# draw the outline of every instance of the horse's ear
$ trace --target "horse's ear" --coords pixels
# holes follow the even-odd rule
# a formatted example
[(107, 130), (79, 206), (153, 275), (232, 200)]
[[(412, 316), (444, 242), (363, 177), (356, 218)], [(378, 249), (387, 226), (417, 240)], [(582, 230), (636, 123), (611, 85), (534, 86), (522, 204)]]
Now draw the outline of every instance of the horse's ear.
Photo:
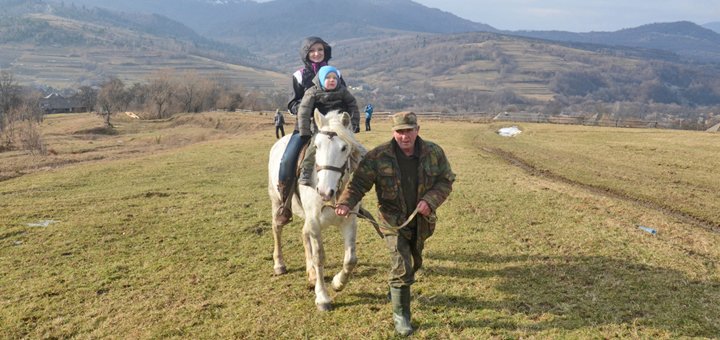
[(315, 109), (314, 114), (314, 119), (319, 129), (329, 124), (326, 118), (322, 115), (318, 109)]
[(351, 123), (351, 119), (350, 115), (346, 112), (343, 112), (342, 115), (342, 123), (346, 128), (350, 128)]

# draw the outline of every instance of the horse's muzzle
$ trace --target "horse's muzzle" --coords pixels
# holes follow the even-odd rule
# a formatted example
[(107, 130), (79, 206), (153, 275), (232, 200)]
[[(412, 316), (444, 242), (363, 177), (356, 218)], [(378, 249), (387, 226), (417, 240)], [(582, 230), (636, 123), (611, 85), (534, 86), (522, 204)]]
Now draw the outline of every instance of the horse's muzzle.
[(333, 200), (335, 194), (335, 190), (334, 189), (330, 189), (329, 192), (321, 192), (318, 188), (317, 190), (318, 194), (320, 195), (323, 200), (323, 201), (327, 202)]

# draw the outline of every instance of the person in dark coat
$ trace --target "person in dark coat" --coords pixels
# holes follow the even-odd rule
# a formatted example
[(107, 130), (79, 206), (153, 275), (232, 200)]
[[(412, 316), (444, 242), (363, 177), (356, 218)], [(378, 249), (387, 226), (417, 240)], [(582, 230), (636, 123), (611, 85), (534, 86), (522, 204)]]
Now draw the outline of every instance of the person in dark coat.
[(396, 231), (388, 229), (384, 231), (384, 238), (391, 256), (391, 270), (389, 280), (393, 319), (396, 331), (401, 335), (406, 336), (412, 333), (410, 306), (410, 287), (415, 281), (415, 272), (422, 267), (422, 253), (425, 242), (434, 232), (437, 218), (435, 212), (445, 201), (451, 192), (455, 176), (442, 148), (438, 145), (418, 137), (419, 128), (416, 115), (412, 112), (400, 112), (393, 115), (393, 139), (369, 151), (362, 160), (356, 170), (352, 175), (349, 183), (338, 199), (335, 212), (340, 216), (347, 216), (352, 207), (358, 205), (363, 197), (374, 186), (378, 202), (379, 216), (383, 223), (394, 227), (403, 225), (406, 220), (411, 219), (404, 227)]
[[(315, 85), (306, 91), (298, 110), (297, 129), (301, 136), (306, 136), (313, 135), (317, 128), (310, 128), (315, 123), (310, 119), (316, 109), (323, 115), (335, 110), (346, 112), (350, 115), (351, 121), (353, 127), (359, 126), (359, 111), (355, 97), (349, 91), (346, 86), (340, 84), (340, 71), (332, 66), (323, 66), (318, 72), (317, 76), (314, 80)], [(308, 147), (301, 167), (300, 176), (298, 183), (302, 185), (312, 186), (311, 179), (314, 163), (315, 165), (315, 145), (311, 142)]]
[[(304, 95), (305, 91), (313, 86), (313, 80), (322, 66), (326, 66), (332, 57), (332, 47), (322, 39), (318, 37), (309, 37), (304, 40), (300, 49), (300, 55), (304, 66), (292, 74), (292, 85), (293, 93), (287, 107), (291, 115), (297, 115), (298, 107)], [(345, 85), (345, 81), (341, 78), (342, 85)]]
[(283, 114), (277, 108), (276, 111), (274, 118), (275, 131), (276, 135), (276, 139), (278, 139), (285, 136), (284, 127), (285, 122)]
[[(291, 115), (298, 115), (298, 109), (306, 90), (314, 85), (313, 80), (321, 67), (327, 65), (332, 56), (332, 49), (330, 45), (319, 37), (312, 36), (304, 39), (300, 49), (300, 55), (304, 66), (292, 74), (292, 82), (293, 94), (287, 106)], [(275, 221), (278, 226), (282, 226), (288, 223), (292, 217), (290, 194), (295, 186), (296, 174), (295, 170), (300, 152), (310, 139), (310, 135), (300, 136), (296, 123), (296, 128), (293, 132), (283, 155), (280, 164), (278, 189), (283, 203), (275, 214)], [(344, 82), (341, 77), (340, 81), (344, 86)]]

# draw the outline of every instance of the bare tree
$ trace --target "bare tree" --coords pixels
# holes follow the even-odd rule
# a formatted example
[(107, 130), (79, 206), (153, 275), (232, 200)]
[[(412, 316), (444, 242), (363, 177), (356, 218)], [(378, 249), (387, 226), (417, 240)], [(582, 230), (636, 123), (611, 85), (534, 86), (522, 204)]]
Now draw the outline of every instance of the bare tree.
[(202, 98), (201, 107), (197, 112), (205, 111), (211, 108), (219, 107), (219, 103), (221, 99), (224, 94), (225, 90), (222, 85), (214, 81), (210, 81), (203, 86), (205, 87), (202, 91)]
[(148, 86), (148, 98), (156, 114), (156, 118), (165, 118), (168, 116), (169, 108), (172, 102), (173, 96), (176, 91), (176, 87), (172, 79), (170, 71), (161, 71), (151, 76)]
[(119, 78), (111, 77), (102, 84), (98, 94), (97, 103), (100, 107), (99, 114), (104, 118), (106, 126), (109, 128), (114, 128), (110, 121), (111, 116), (120, 108), (127, 104), (125, 104), (127, 97), (124, 83)]
[(274, 90), (276, 91), (272, 91), (266, 96), (268, 96), (268, 100), (272, 108), (280, 108), (282, 112), (283, 111), (287, 104), (287, 93), (284, 91), (280, 91)]
[(239, 108), (241, 104), (245, 101), (243, 96), (237, 92), (230, 92), (226, 91), (222, 96), (217, 103), (219, 107), (223, 108), (229, 111), (234, 111)]
[(79, 99), (83, 106), (87, 108), (88, 111), (92, 111), (94, 109), (97, 102), (98, 94), (98, 90), (90, 86), (81, 86), (77, 95)]
[(42, 96), (38, 91), (32, 91), (25, 94), (21, 105), (15, 109), (18, 120), (13, 124), (19, 125), (18, 130), (17, 139), (15, 143), (23, 149), (33, 154), (39, 154), (43, 155), (47, 153), (47, 149), (41, 132), (40, 125), (44, 117), (44, 112), (40, 106), (40, 99)]
[(41, 107), (40, 103), (43, 96), (42, 93), (36, 90), (27, 90), (23, 93), (19, 111), (21, 112), (20, 119), (34, 122), (41, 123), (44, 119), (44, 111)]
[(133, 109), (143, 109), (146, 105), (148, 94), (148, 89), (146, 84), (136, 82), (127, 90), (130, 100), (130, 104)]
[(10, 112), (21, 104), (22, 100), (21, 95), (21, 88), (16, 82), (12, 73), (5, 71), (0, 71), (0, 131), (1, 133), (10, 121)]
[(177, 88), (176, 97), (181, 105), (181, 109), (185, 112), (200, 112), (204, 110), (207, 97), (211, 95), (214, 85), (212, 81), (199, 75), (196, 71), (189, 71), (181, 74), (177, 82)]
[[(3, 89), (12, 88), (10, 104), (4, 106), (8, 109), (2, 111), (2, 131), (0, 131), (0, 150), (9, 150), (19, 147), (32, 153), (36, 153), (45, 154), (45, 148), (39, 127), (44, 117), (44, 113), (40, 105), (40, 100), (42, 96), (40, 92), (21, 87), (14, 83), (14, 81), (4, 82)], [(4, 78), (5, 81), (10, 78)]]

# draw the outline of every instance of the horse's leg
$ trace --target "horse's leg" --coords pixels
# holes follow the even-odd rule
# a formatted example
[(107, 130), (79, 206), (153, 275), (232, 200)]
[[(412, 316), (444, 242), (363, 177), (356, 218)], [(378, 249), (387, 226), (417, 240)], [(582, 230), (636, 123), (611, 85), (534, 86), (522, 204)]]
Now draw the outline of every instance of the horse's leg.
[(280, 202), (272, 198), (272, 205), (271, 216), (274, 244), (273, 258), (274, 262), (274, 273), (277, 275), (282, 275), (287, 273), (286, 267), (282, 253), (282, 246), (281, 241), (282, 231), (283, 227), (276, 224), (274, 214), (278, 209), (280, 205)]
[(312, 289), (315, 287), (316, 279), (316, 272), (313, 263), (312, 250), (312, 246), (309, 231), (304, 226), (302, 233), (302, 238), (304, 249), (306, 264), (306, 270), (308, 281), (308, 287)]
[(341, 230), (344, 241), (344, 253), (343, 268), (334, 277), (332, 281), (332, 286), (335, 291), (340, 291), (344, 288), (350, 277), (357, 263), (356, 250), (356, 242), (357, 220), (353, 217), (349, 223), (342, 225)]
[(331, 302), (324, 280), (324, 269), (325, 255), (322, 240), (321, 229), (317, 221), (310, 218), (306, 218), (303, 230), (308, 236), (311, 247), (311, 253), (312, 263), (315, 270), (315, 293), (316, 297), (315, 302), (319, 311), (329, 311), (332, 307)]

